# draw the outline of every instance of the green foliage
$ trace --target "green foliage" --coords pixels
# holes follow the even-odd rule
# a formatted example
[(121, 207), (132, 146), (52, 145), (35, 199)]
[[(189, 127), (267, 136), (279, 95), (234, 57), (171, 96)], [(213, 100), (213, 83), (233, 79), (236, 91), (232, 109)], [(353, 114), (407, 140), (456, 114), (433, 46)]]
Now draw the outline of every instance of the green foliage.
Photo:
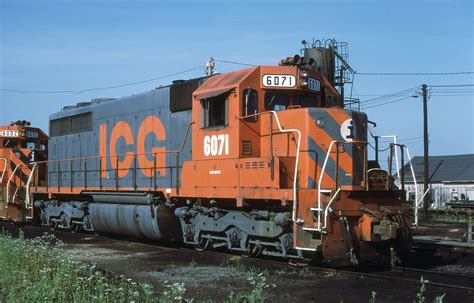
[(169, 284), (168, 281), (164, 281), (164, 285), (165, 289), (162, 294), (162, 295), (159, 300), (161, 302), (192, 302), (192, 300), (186, 299), (184, 297), (186, 290), (184, 283), (177, 283)]
[(371, 293), (370, 303), (375, 303), (376, 301), (376, 296), (377, 292), (373, 291)]
[(122, 276), (108, 277), (93, 266), (73, 260), (72, 256), (63, 249), (63, 244), (51, 235), (32, 239), (25, 239), (22, 233), (17, 240), (5, 234), (0, 234), (0, 301), (5, 302), (131, 302), (152, 302), (157, 300), (153, 298), (153, 291), (151, 285), (135, 282)]
[(248, 292), (237, 293), (231, 292), (227, 302), (232, 303), (238, 303), (242, 302), (251, 303), (263, 303), (265, 300), (267, 294), (270, 289), (277, 286), (274, 284), (270, 284), (267, 282), (267, 278), (264, 273), (256, 274), (253, 270), (247, 274), (247, 280), (252, 288), (252, 290)]
[[(421, 283), (419, 291), (417, 294), (417, 297), (418, 303), (424, 303), (425, 301), (425, 294), (427, 287), (428, 283), (429, 285), (429, 280), (426, 280), (422, 277), (421, 276), (420, 283)], [(436, 297), (434, 301), (434, 303), (442, 303), (446, 294), (442, 294), (444, 295), (438, 296)]]

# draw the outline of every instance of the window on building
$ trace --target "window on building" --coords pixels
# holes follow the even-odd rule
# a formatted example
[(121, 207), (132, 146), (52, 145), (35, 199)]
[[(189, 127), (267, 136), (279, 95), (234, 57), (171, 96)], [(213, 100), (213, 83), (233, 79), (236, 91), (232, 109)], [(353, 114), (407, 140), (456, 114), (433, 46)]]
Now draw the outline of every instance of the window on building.
[(275, 111), (283, 110), (287, 109), (289, 105), (290, 100), (290, 96), (288, 94), (282, 93), (271, 92), (267, 92), (265, 95), (265, 109), (268, 110), (277, 110)]
[[(243, 90), (242, 111), (242, 115), (244, 116), (248, 116), (253, 115), (258, 113), (258, 95), (257, 91), (249, 88)], [(258, 120), (258, 116), (253, 116), (251, 117), (245, 118), (244, 121), (249, 122), (255, 122)]]
[(228, 94), (217, 96), (212, 98), (206, 99), (201, 102), (203, 111), (203, 128), (210, 128), (226, 126), (228, 123)]

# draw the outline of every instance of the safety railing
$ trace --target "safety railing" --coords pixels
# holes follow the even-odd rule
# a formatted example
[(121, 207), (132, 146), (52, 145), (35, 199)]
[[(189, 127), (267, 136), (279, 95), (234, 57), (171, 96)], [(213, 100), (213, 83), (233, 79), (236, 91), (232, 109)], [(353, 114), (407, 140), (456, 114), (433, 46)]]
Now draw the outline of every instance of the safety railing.
[(4, 163), (2, 171), (0, 178), (0, 187), (4, 186), (3, 185), (3, 181), (6, 171), (8, 163), (7, 159), (3, 157), (1, 159), (0, 157), (0, 161), (3, 161)]
[[(356, 140), (350, 141), (341, 141), (333, 140), (330, 144), (326, 154), (326, 156), (322, 166), (318, 182), (318, 205), (316, 209), (317, 213), (318, 223), (317, 227), (313, 230), (320, 232), (324, 230), (326, 226), (327, 219), (329, 207), (332, 203), (335, 198), (339, 192), (338, 184), (339, 174), (338, 176), (339, 166), (339, 146), (349, 144), (362, 144), (364, 147), (364, 155), (363, 180), (364, 188), (368, 189), (367, 188), (367, 148), (367, 141), (360, 141)], [(323, 179), (326, 169), (327, 164), (329, 160), (332, 150), (333, 146), (336, 146), (335, 177), (335, 188), (338, 188), (336, 194), (334, 194), (325, 209), (322, 208), (322, 203), (321, 198)], [(322, 218), (322, 214), (324, 214), (324, 228), (322, 227), (321, 222)]]
[[(149, 180), (150, 188), (158, 189), (158, 178), (157, 171), (171, 169), (170, 186), (176, 188), (176, 193), (179, 193), (180, 187), (180, 157), (188, 140), (190, 128), (195, 122), (190, 122), (187, 127), (183, 139), (179, 148), (175, 150), (168, 150), (139, 153), (131, 153), (112, 155), (84, 157), (51, 160), (34, 162), (34, 172), (29, 176), (27, 184), (28, 190), (32, 186), (38, 187), (38, 174), (42, 167), (46, 173), (45, 187), (48, 192), (53, 185), (61, 193), (64, 187), (70, 187), (70, 192), (73, 192), (75, 187), (79, 186), (85, 190), (92, 188), (97, 188), (102, 189), (104, 185), (104, 174), (106, 180), (115, 180), (115, 184), (108, 189), (115, 187), (116, 191), (121, 189), (120, 180), (132, 180), (125, 187), (129, 188), (131, 186), (134, 190), (138, 190), (139, 178), (139, 170), (151, 173), (145, 175), (140, 179)], [(167, 159), (165, 158), (165, 165), (159, 165), (157, 160), (159, 156), (165, 154), (175, 154), (175, 165), (166, 165)], [(152, 161), (152, 164), (138, 167), (139, 157), (146, 158), (146, 162)], [(121, 158), (130, 160), (130, 167), (122, 168), (120, 162)], [(125, 176), (131, 169), (131, 177), (126, 178), (120, 175), (126, 170)], [(107, 162), (114, 163), (111, 168), (103, 167)], [(92, 174), (98, 174), (97, 178), (93, 179), (88, 177)], [(109, 178), (110, 171), (114, 173), (113, 177)], [(95, 186), (91, 185), (91, 181), (96, 181)], [(148, 159), (149, 156), (153, 156), (153, 160)], [(145, 188), (143, 181), (140, 186)], [(77, 179), (78, 175), (83, 177)], [(173, 185), (173, 174), (175, 182)], [(66, 178), (62, 178), (64, 174)]]
[(28, 177), (28, 179), (25, 186), (26, 189), (25, 194), (25, 209), (30, 211), (29, 215), (28, 212), (25, 217), (28, 221), (28, 219), (32, 219), (34, 214), (33, 213), (34, 208), (33, 207), (33, 203), (31, 202), (30, 187), (32, 180), (33, 176), (35, 175), (35, 171), (37, 167), (37, 163), (33, 163), (33, 168), (32, 166), (31, 171)]
[(297, 222), (297, 217), (298, 203), (297, 192), (298, 172), (299, 156), (300, 152), (301, 140), (301, 131), (297, 129), (284, 129), (281, 125), (279, 118), (276, 111), (267, 111), (259, 113), (238, 117), (235, 118), (245, 121), (246, 117), (247, 118), (264, 115), (270, 115), (269, 124), (269, 144), (271, 163), (271, 174), (273, 180), (274, 168), (273, 143), (273, 121), (272, 116), (274, 117), (277, 124), (278, 130), (281, 133), (295, 133), (298, 135), (296, 151), (295, 160), (295, 165), (293, 183), (293, 214), (292, 216), (293, 222)]
[[(389, 148), (390, 149), (389, 156), (389, 166), (388, 170), (390, 175), (392, 174), (393, 150), (398, 151), (395, 147), (399, 147), (400, 151), (402, 168), (399, 170), (398, 159), (396, 156), (397, 170), (397, 175), (399, 179), (399, 187), (404, 193), (405, 189), (405, 174), (404, 155), (404, 151), (406, 153), (415, 190), (414, 215), (414, 225), (417, 226), (418, 224), (419, 217), (418, 213), (418, 209), (419, 205), (429, 191), (429, 189), (426, 190), (420, 199), (418, 197), (417, 182), (413, 166), (411, 159), (412, 159), (409, 150), (405, 145), (396, 143), (390, 143)], [(394, 142), (396, 142), (396, 138), (394, 135)]]
[[(9, 178), (6, 185), (6, 200), (7, 204), (10, 203), (10, 184), (18, 169), (21, 168), (21, 165), (16, 165), (14, 169), (9, 177)], [(14, 198), (13, 201), (14, 203)]]

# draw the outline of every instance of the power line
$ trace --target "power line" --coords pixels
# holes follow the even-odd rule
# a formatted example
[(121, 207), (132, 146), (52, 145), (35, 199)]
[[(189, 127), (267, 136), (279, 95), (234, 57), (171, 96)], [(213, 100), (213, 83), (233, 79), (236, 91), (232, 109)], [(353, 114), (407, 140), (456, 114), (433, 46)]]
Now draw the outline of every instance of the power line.
[(103, 90), (118, 88), (135, 85), (145, 83), (162, 79), (182, 74), (204, 68), (204, 66), (199, 66), (193, 68), (169, 74), (148, 79), (140, 81), (123, 84), (103, 87), (91, 88), (84, 89), (80, 90), (55, 90), (51, 91), (31, 90), (8, 89), (4, 88), (0, 88), (0, 91), (28, 94), (32, 93), (41, 94), (58, 94), (62, 93), (81, 94), (85, 92)]
[(357, 75), (379, 76), (434, 76), (455, 75), (465, 75), (474, 74), (474, 71), (464, 71), (462, 72), (428, 72), (408, 73), (399, 73), (379, 72), (356, 72)]
[(248, 66), (258, 66), (254, 64), (253, 64), (238, 62), (234, 61), (224, 60), (214, 59), (214, 61), (224, 63), (237, 65)]
[(369, 99), (366, 100), (361, 102), (364, 106), (369, 104), (373, 104), (382, 102), (387, 100), (392, 99), (406, 95), (412, 95), (419, 87), (417, 86), (400, 91), (384, 95), (381, 95), (377, 97)]
[(374, 105), (368, 106), (362, 106), (361, 108), (364, 110), (375, 107), (377, 107), (393, 103), (402, 101), (406, 99), (411, 98), (411, 96), (406, 96), (408, 97), (404, 97), (397, 99), (385, 102), (378, 104), (378, 103)]
[(467, 87), (472, 86), (470, 87), (474, 86), (474, 84), (451, 84), (447, 85), (428, 85), (431, 87)]

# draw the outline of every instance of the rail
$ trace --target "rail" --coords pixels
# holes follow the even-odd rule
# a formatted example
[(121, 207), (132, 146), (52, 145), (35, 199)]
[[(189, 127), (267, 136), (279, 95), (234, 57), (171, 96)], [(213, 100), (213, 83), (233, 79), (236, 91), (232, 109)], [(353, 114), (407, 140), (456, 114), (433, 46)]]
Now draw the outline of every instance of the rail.
[[(411, 159), (412, 159), (409, 150), (405, 145), (401, 144), (394, 143), (390, 143), (389, 148), (390, 148), (389, 159), (389, 174), (392, 175), (392, 156), (394, 147), (400, 148), (401, 158), (401, 163), (402, 169), (397, 170), (397, 175), (400, 181), (399, 187), (403, 192), (405, 189), (405, 174), (404, 153), (405, 150), (407, 156), (411, 174), (415, 190), (414, 217), (414, 221), (415, 219), (414, 225), (417, 226), (418, 224), (418, 207), (420, 202), (426, 195), (429, 190), (427, 189), (423, 195), (421, 199), (418, 199), (418, 192), (417, 188), (418, 188), (415, 174), (413, 166)], [(398, 169), (398, 157), (396, 160), (397, 164)], [(397, 149), (395, 148), (395, 152)]]
[[(320, 223), (322, 218), (321, 219), (323, 208), (322, 210), (321, 194), (322, 190), (321, 187), (324, 175), (326, 168), (333, 146), (336, 145), (336, 178), (336, 189), (338, 184), (338, 177), (339, 163), (338, 165), (339, 144), (345, 145), (346, 144), (364, 144), (364, 166), (363, 171), (365, 188), (367, 188), (367, 142), (365, 141), (356, 141), (358, 140), (350, 141), (341, 141), (333, 140), (330, 144), (328, 149), (326, 155), (320, 174), (318, 184), (318, 205), (317, 209), (318, 217), (318, 226), (314, 230), (320, 232), (324, 230), (324, 228), (322, 228)], [(328, 205), (324, 211), (325, 228), (326, 226), (327, 215), (328, 209)], [(336, 194), (331, 197), (330, 203), (332, 203), (334, 199), (337, 195)], [(339, 192), (340, 188), (336, 191)]]
[(0, 179), (0, 186), (4, 185), (3, 184), (3, 179), (5, 175), (7, 166), (8, 166), (8, 162), (6, 158), (2, 157), (3, 158), (0, 158), (1, 161), (4, 161), (4, 163), (1, 176)]
[[(292, 216), (293, 222), (297, 222), (297, 209), (298, 211), (297, 204), (298, 204), (297, 200), (297, 191), (298, 169), (299, 159), (301, 139), (301, 131), (297, 129), (285, 129), (282, 127), (276, 111), (268, 111), (264, 112), (258, 113), (245, 116), (237, 117), (236, 118), (241, 120), (252, 117), (269, 114), (274, 116), (280, 133), (298, 133), (297, 147), (295, 159), (295, 165), (293, 185), (293, 214)], [(273, 162), (273, 153), (272, 138), (273, 134), (272, 123), (272, 118), (270, 118), (270, 129), (269, 136), (270, 144), (269, 143), (270, 150), (270, 154)], [(273, 163), (272, 164), (272, 171), (273, 169)]]
[[(179, 193), (180, 183), (179, 175), (180, 165), (180, 155), (183, 151), (188, 140), (190, 128), (195, 122), (190, 122), (187, 126), (183, 139), (178, 149), (138, 153), (130, 153), (111, 155), (81, 157), (41, 161), (33, 162), (36, 169), (36, 180), (40, 167), (46, 166), (47, 181), (46, 186), (47, 190), (54, 184), (51, 182), (51, 175), (57, 174), (56, 184), (54, 185), (60, 193), (63, 186), (70, 187), (72, 192), (78, 181), (87, 190), (90, 185), (89, 175), (92, 173), (98, 173), (98, 177), (94, 180), (99, 183), (98, 186), (101, 190), (103, 186), (103, 173), (107, 174), (109, 180), (108, 173), (112, 171), (115, 173), (115, 188), (119, 191), (119, 174), (124, 171), (128, 171), (132, 170), (131, 178), (133, 183), (132, 186), (136, 191), (138, 187), (138, 181), (137, 170), (154, 172), (144, 178), (150, 181), (150, 187), (157, 190), (157, 171), (164, 169), (171, 169), (170, 187), (175, 187), (177, 193)], [(159, 166), (157, 162), (158, 155), (163, 154), (174, 154), (176, 158), (175, 165), (167, 165), (165, 160), (165, 166)], [(138, 156), (146, 156), (149, 155), (154, 156), (151, 164), (144, 167), (138, 167)], [(119, 157), (130, 157), (130, 167), (126, 168), (119, 167)], [(115, 167), (102, 169), (105, 160), (109, 160), (115, 164)], [(91, 169), (87, 165), (92, 161), (94, 161), (95, 168)], [(31, 186), (33, 174), (30, 174), (28, 188)], [(76, 173), (83, 174), (83, 178), (75, 178)], [(74, 164), (79, 165), (80, 169), (74, 169)], [(63, 180), (62, 174), (66, 174), (66, 180)], [(173, 184), (173, 175), (175, 176), (175, 184)], [(66, 165), (67, 169), (63, 169)]]
[(25, 209), (30, 210), (31, 210), (31, 212), (29, 216), (28, 214), (24, 217), (28, 220), (33, 218), (33, 210), (34, 210), (33, 206), (31, 202), (30, 191), (30, 187), (33, 176), (35, 171), (37, 167), (37, 163), (33, 163), (33, 167), (32, 168), (26, 184), (25, 187), (26, 187), (25, 202)]
[(16, 172), (21, 165), (16, 165), (9, 178), (7, 183), (6, 190), (6, 202), (7, 204), (10, 203), (10, 184), (12, 179), (15, 175)]
[(323, 225), (322, 230), (325, 230), (327, 226), (327, 219), (330, 207), (330, 206), (338, 195), (340, 191), (341, 188), (338, 188), (336, 192), (335, 192), (333, 196), (327, 205), (324, 211), (324, 227)]

